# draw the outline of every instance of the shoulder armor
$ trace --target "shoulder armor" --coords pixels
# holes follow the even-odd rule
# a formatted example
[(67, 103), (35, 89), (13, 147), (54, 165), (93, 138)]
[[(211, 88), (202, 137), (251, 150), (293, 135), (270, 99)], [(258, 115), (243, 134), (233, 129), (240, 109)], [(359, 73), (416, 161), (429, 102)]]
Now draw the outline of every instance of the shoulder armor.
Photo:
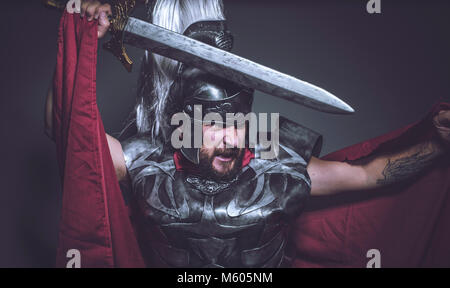
[[(287, 158), (295, 156), (298, 158), (302, 159), (306, 166), (309, 162), (312, 156), (319, 157), (322, 146), (322, 136), (318, 133), (286, 118), (280, 116), (279, 121), (279, 152), (275, 160), (281, 161)], [(255, 154), (255, 158), (262, 158), (261, 152), (267, 152), (274, 147), (263, 147), (259, 142), (254, 149)], [(267, 139), (272, 139), (268, 131), (269, 135)]]
[(122, 147), (127, 168), (130, 170), (134, 162), (144, 157), (144, 159), (150, 158), (155, 161), (161, 158), (162, 154), (162, 145), (158, 145), (152, 141), (149, 135), (136, 135), (121, 142)]
[(304, 158), (307, 164), (312, 156), (319, 158), (322, 147), (323, 140), (320, 134), (310, 129), (288, 119), (284, 117), (280, 117), (279, 127), (280, 129), (280, 144), (294, 151), (302, 157)]

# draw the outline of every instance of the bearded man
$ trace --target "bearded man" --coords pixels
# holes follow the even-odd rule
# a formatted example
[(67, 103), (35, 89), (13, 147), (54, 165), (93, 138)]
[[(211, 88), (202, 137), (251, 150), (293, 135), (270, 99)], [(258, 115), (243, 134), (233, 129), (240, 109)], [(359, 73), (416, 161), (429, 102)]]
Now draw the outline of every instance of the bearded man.
[[(310, 196), (332, 195), (346, 191), (365, 191), (409, 180), (417, 176), (449, 150), (450, 111), (444, 109), (434, 117), (434, 137), (383, 153), (377, 153), (353, 163), (322, 160), (318, 158), (323, 138), (318, 133), (282, 117), (279, 121), (279, 151), (273, 159), (265, 159), (261, 157), (267, 147), (250, 147), (248, 141), (250, 132), (248, 123), (228, 123), (217, 121), (202, 121), (208, 113), (216, 113), (225, 120), (227, 113), (250, 114), (253, 101), (253, 89), (179, 62), (146, 52), (142, 63), (139, 96), (134, 121), (123, 134), (129, 136), (120, 141), (107, 135), (109, 148), (117, 178), (121, 185), (125, 200), (132, 209), (140, 250), (148, 267), (289, 267), (292, 260), (287, 248), (292, 221), (298, 217), (304, 209)], [(156, 0), (149, 5), (149, 20), (155, 24), (224, 50), (230, 50), (232, 39), (226, 25), (222, 2), (218, 0)], [(208, 139), (208, 145), (197, 148), (187, 145), (177, 149), (173, 147), (173, 133), (178, 130), (171, 123), (171, 118), (178, 113), (185, 114), (193, 126), (201, 125), (202, 139)], [(98, 38), (104, 37), (109, 28), (110, 5), (94, 1), (82, 1), (81, 16), (90, 21), (98, 20)], [(47, 103), (46, 120), (48, 134), (53, 137), (52, 118), (52, 90), (50, 90)], [(202, 118), (195, 118), (195, 107), (202, 107)], [(181, 131), (180, 138), (190, 137), (188, 131)], [(238, 143), (247, 143), (244, 148)]]

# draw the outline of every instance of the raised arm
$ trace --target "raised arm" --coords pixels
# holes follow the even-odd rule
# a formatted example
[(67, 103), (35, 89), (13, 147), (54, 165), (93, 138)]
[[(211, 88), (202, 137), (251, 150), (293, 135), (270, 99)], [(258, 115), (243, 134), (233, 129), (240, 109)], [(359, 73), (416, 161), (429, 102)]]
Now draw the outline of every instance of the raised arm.
[[(118, 180), (119, 181), (126, 179), (127, 175), (127, 171), (123, 153), (122, 147), (119, 141), (110, 135), (106, 134), (108, 144), (113, 162)], [(52, 115), (53, 103), (53, 90), (51, 86), (49, 87), (47, 94), (45, 107), (44, 124), (44, 130), (46, 135), (55, 142), (53, 131)]]
[[(111, 5), (107, 4), (103, 4), (99, 1), (91, 0), (81, 0), (81, 17), (87, 17), (88, 21), (91, 21), (98, 18), (98, 39), (103, 38), (107, 32), (110, 26), (110, 23), (107, 17), (112, 15)], [(53, 140), (54, 137), (52, 129), (53, 90), (51, 84), (47, 93), (44, 118), (45, 128), (44, 130), (47, 136), (49, 136)]]
[(353, 191), (366, 190), (401, 182), (417, 175), (432, 164), (445, 153), (448, 153), (450, 140), (450, 111), (442, 111), (434, 118), (434, 122), (438, 136), (433, 139), (426, 142), (418, 143), (402, 150), (389, 154), (376, 155), (352, 164), (342, 162), (324, 161), (316, 158), (312, 158), (307, 168), (312, 182), (312, 195), (327, 195), (339, 193), (345, 191)]
[[(81, 17), (88, 17), (88, 20), (99, 19), (98, 33), (98, 37), (101, 38), (105, 35), (109, 27), (109, 22), (107, 16), (111, 14), (111, 8), (108, 3), (102, 5), (99, 1), (82, 1)], [(119, 141), (113, 137), (107, 134), (107, 140), (117, 177), (119, 181), (126, 179), (127, 175), (127, 171), (123, 153), (122, 147)], [(44, 116), (44, 131), (46, 135), (54, 141), (53, 124), (53, 89), (51, 84), (47, 93)]]

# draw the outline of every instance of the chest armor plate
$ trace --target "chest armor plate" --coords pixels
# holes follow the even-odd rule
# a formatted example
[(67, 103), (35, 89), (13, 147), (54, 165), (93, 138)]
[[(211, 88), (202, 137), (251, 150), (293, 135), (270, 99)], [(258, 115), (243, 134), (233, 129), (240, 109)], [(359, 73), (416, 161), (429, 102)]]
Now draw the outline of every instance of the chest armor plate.
[(183, 171), (177, 171), (172, 160), (157, 163), (150, 160), (144, 155), (131, 166), (133, 184), (133, 201), (137, 207), (137, 216), (139, 224), (139, 242), (149, 266), (167, 267), (277, 267), (286, 265), (285, 249), (288, 236), (288, 222), (301, 212), (310, 193), (310, 181), (306, 171), (306, 163), (302, 157), (285, 147), (283, 159), (271, 160), (252, 159), (249, 165), (240, 171), (234, 181), (218, 182), (201, 178)]
[(280, 146), (278, 157), (272, 160), (261, 160), (257, 149), (255, 149), (255, 158), (241, 170), (233, 181), (225, 182), (210, 181), (175, 169), (173, 155), (163, 153), (160, 145), (152, 145), (147, 137), (137, 137), (131, 138), (122, 143), (126, 162), (131, 181), (131, 198), (140, 246), (148, 265), (154, 267), (278, 267), (288, 265), (287, 248), (289, 222), (295, 219), (302, 211), (310, 194), (311, 182), (306, 170), (307, 163), (312, 155), (318, 156), (321, 146), (321, 135), (285, 118), (280, 117)]

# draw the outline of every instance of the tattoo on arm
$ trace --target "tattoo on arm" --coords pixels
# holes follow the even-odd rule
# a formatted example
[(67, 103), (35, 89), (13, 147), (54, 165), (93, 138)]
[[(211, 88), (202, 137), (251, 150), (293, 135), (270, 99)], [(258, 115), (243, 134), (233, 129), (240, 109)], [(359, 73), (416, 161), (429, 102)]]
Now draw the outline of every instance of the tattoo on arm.
[(396, 158), (392, 157), (388, 158), (387, 163), (382, 172), (383, 178), (377, 180), (377, 185), (388, 185), (403, 181), (417, 175), (426, 168), (430, 166), (436, 159), (441, 153), (440, 149), (437, 149), (433, 144), (427, 145), (419, 145), (419, 148), (413, 149), (416, 151), (411, 152), (404, 156)]

